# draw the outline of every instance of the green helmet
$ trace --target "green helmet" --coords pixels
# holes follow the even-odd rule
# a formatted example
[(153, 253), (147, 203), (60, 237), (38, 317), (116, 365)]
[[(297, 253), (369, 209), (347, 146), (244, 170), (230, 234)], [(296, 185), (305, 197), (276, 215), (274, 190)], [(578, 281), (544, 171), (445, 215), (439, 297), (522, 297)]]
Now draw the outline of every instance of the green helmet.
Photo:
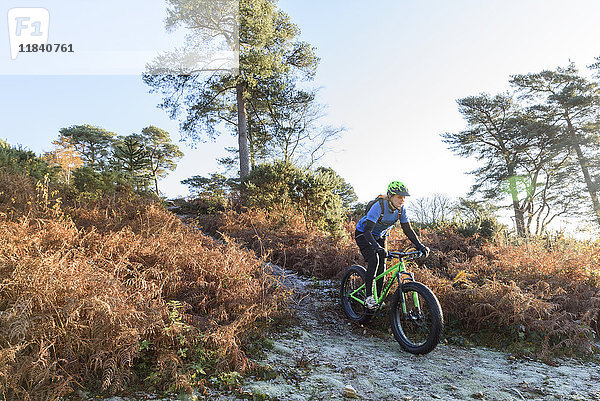
[(390, 195), (410, 196), (410, 195), (407, 188), (402, 182), (398, 181), (392, 181), (389, 185), (387, 190), (387, 194)]

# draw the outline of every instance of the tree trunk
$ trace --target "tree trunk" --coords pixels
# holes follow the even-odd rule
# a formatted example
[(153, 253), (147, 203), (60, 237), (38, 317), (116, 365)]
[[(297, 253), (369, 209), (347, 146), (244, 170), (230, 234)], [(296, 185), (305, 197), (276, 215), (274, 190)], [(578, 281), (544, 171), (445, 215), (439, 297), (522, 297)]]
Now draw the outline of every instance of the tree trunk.
[(238, 140), (239, 148), (240, 170), (240, 178), (243, 179), (248, 176), (250, 171), (249, 164), (249, 149), (248, 144), (247, 121), (245, 102), (243, 98), (243, 85), (239, 83), (236, 85), (237, 97), (238, 119)]
[(596, 189), (593, 183), (589, 172), (587, 159), (583, 155), (581, 148), (577, 139), (575, 131), (568, 115), (564, 115), (567, 123), (569, 135), (572, 141), (572, 144), (575, 149), (577, 156), (584, 178), (586, 185), (592, 201), (593, 209), (595, 213), (598, 224), (600, 224), (600, 204), (597, 193)]
[(521, 237), (525, 237), (525, 233), (524, 214), (522, 210), (520, 209), (518, 200), (513, 200), (513, 206), (515, 217), (515, 221), (516, 225), (517, 235)]
[(518, 196), (518, 192), (516, 180), (516, 177), (514, 173), (514, 169), (509, 166), (508, 170), (509, 176), (509, 191), (511, 195), (515, 219), (516, 230), (519, 237), (525, 237), (525, 233), (524, 214), (519, 204)]

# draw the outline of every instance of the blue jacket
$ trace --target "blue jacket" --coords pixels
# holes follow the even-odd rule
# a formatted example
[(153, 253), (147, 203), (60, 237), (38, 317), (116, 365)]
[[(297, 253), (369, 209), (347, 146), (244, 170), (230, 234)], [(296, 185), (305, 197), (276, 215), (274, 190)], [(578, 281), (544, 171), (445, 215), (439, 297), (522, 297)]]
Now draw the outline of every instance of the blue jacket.
[[(388, 201), (384, 200), (381, 202), (375, 202), (368, 211), (367, 214), (360, 219), (356, 226), (357, 231), (364, 232), (365, 223), (368, 219), (376, 224), (372, 231), (373, 237), (378, 238), (384, 237), (388, 235), (391, 228), (398, 220), (401, 223), (407, 223), (408, 219), (404, 205), (398, 210), (392, 210)], [(380, 222), (377, 222), (381, 216), (381, 203), (384, 205), (384, 212)]]

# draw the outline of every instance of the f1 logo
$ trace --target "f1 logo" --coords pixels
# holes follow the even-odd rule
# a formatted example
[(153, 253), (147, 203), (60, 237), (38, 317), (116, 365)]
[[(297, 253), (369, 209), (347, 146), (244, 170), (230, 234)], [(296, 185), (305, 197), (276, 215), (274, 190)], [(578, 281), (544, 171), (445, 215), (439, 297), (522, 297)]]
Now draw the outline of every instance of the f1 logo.
[(8, 11), (8, 21), (11, 55), (11, 59), (16, 59), (22, 45), (33, 44), (46, 44), (48, 40), (49, 22), (50, 17), (48, 9), (42, 8), (13, 8)]

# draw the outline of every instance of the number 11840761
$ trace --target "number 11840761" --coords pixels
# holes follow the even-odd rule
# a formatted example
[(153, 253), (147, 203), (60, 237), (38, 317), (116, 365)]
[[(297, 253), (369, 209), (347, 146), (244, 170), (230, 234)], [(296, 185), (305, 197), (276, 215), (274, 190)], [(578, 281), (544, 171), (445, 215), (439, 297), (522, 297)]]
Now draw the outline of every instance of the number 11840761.
[(40, 52), (47, 53), (74, 53), (73, 44), (19, 44), (19, 52), (28, 53), (36, 53)]

